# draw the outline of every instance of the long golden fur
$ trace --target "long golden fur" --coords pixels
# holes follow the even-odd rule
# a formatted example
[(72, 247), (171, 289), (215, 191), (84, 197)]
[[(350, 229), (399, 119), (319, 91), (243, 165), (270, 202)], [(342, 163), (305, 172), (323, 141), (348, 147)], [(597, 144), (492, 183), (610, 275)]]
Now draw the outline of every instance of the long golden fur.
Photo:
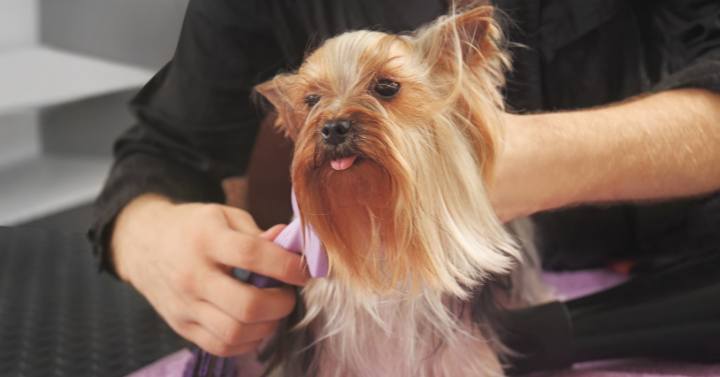
[[(500, 113), (504, 108), (500, 92), (510, 60), (501, 47), (502, 34), (488, 5), (445, 16), (410, 35), (399, 36), (370, 31), (349, 32), (327, 41), (308, 57), (297, 73), (280, 75), (256, 88), (278, 111), (278, 127), (296, 142), (291, 174), (303, 221), (314, 228), (327, 249), (331, 268), (328, 278), (315, 280), (302, 291), (307, 312), (297, 327), (309, 332), (313, 351), (309, 369), (319, 376), (470, 376), (503, 374), (497, 354), (502, 349), (486, 326), (471, 322), (466, 305), (488, 281), (515, 274), (526, 265), (515, 241), (495, 216), (485, 191), (502, 138)], [(353, 125), (352, 140), (336, 148), (327, 148), (320, 133), (321, 126), (336, 119), (350, 119)], [(400, 89), (393, 98), (381, 98), (370, 89), (379, 81), (388, 79), (400, 84)], [(331, 160), (352, 154), (351, 168), (338, 170), (331, 167)], [(505, 291), (505, 304), (519, 295)], [(313, 96), (317, 103), (306, 104), (308, 96)]]

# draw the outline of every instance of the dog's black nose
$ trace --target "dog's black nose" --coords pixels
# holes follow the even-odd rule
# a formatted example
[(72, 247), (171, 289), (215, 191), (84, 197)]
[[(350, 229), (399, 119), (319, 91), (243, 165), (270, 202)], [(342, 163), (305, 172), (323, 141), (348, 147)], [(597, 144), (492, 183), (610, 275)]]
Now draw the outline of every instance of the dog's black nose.
[(351, 127), (351, 121), (344, 119), (337, 119), (326, 122), (321, 131), (324, 142), (331, 145), (339, 145), (345, 141), (350, 131)]

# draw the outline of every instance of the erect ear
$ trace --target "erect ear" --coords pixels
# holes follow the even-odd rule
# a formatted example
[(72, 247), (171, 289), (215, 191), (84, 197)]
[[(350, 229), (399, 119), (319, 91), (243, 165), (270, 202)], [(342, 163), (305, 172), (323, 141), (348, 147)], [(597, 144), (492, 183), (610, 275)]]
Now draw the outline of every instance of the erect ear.
[(272, 79), (255, 86), (254, 90), (268, 101), (275, 109), (278, 115), (275, 122), (275, 126), (287, 136), (294, 139), (300, 126), (302, 114), (298, 110), (299, 102), (294, 94), (297, 92), (297, 75), (291, 74), (279, 74)]
[(417, 44), (430, 61), (446, 61), (450, 59), (457, 61), (460, 57), (465, 64), (473, 64), (495, 57), (499, 50), (498, 45), (502, 38), (502, 34), (493, 17), (495, 9), (487, 4), (468, 9), (462, 10), (457, 13), (442, 17), (417, 32), (415, 38)]

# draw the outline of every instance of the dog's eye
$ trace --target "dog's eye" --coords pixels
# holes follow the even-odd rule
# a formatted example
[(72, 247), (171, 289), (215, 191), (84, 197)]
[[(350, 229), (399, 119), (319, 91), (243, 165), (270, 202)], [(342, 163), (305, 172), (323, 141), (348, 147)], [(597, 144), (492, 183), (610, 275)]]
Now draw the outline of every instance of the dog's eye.
[(400, 83), (393, 81), (389, 79), (378, 79), (375, 83), (372, 89), (375, 94), (382, 99), (390, 99), (395, 96), (398, 92), (400, 88)]
[(314, 107), (319, 101), (320, 100), (320, 96), (315, 94), (309, 94), (311, 95), (307, 95), (304, 99), (305, 104), (310, 108)]

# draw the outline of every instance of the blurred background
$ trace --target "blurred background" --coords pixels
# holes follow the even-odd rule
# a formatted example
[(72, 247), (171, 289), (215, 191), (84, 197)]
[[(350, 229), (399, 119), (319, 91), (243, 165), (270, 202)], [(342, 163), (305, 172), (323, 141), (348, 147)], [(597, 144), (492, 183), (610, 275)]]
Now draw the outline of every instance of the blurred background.
[(127, 105), (136, 92), (172, 57), (188, 0), (0, 0), (0, 376), (87, 376), (110, 377), (123, 376), (185, 346), (136, 291), (106, 274), (99, 274), (85, 235), (91, 219), (91, 205), (110, 169), (113, 139), (135, 122)]
[(134, 94), (164, 64), (171, 58), (178, 36), (187, 0), (0, 0), (0, 225), (46, 225), (65, 230), (84, 231), (89, 221), (90, 204), (98, 192), (111, 164), (111, 148), (113, 139), (134, 122), (127, 105)]

